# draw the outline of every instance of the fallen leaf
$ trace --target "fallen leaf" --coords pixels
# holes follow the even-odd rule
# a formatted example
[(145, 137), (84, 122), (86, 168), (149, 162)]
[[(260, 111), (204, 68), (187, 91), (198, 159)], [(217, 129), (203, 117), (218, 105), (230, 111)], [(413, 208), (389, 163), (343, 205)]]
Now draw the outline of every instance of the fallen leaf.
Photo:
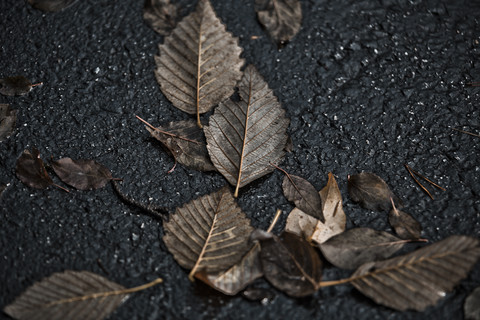
[(396, 233), (400, 238), (405, 239), (416, 239), (420, 238), (421, 234), (422, 228), (419, 222), (409, 214), (404, 212), (397, 209), (392, 200), (392, 209), (389, 213), (388, 219), (390, 224), (394, 229)]
[(318, 289), (322, 274), (322, 263), (315, 249), (306, 241), (299, 236), (285, 232), (279, 237), (269, 233), (269, 236), (261, 235), (259, 240), (261, 240), (261, 251), (260, 255), (264, 274), (266, 278), (273, 286), (291, 296), (296, 297), (302, 297), (312, 294)]
[(39, 150), (33, 146), (32, 151), (26, 149), (22, 154), (17, 161), (16, 166), (16, 174), (19, 179), (25, 184), (30, 187), (41, 189), (44, 189), (53, 184), (52, 180), (48, 174), (45, 168), (43, 161), (41, 160)]
[(277, 42), (278, 46), (281, 47), (293, 38), (298, 32), (301, 26), (302, 14), (301, 5), (299, 0), (255, 0), (255, 8), (260, 22), (265, 28), (273, 39)]
[(321, 224), (321, 221), (305, 213), (298, 208), (294, 208), (288, 215), (284, 231), (291, 233), (303, 238), (308, 241), (311, 241), (311, 238), (314, 233), (316, 228), (318, 224)]
[(373, 261), (382, 260), (387, 258), (402, 248), (407, 241), (398, 238), (388, 233), (367, 228), (354, 228), (339, 234), (320, 244), (320, 248), (325, 258), (335, 266), (344, 269), (354, 269), (365, 263)]
[(244, 72), (244, 76), (238, 85), (239, 89), (240, 101), (229, 100), (219, 105), (209, 120), (209, 126), (204, 128), (207, 142), (207, 148), (212, 161), (217, 169), (235, 188), (234, 196), (238, 197), (238, 189), (274, 170), (273, 164), (277, 164), (284, 157), (287, 138), (286, 130), (290, 121), (285, 116), (285, 112), (271, 90), (255, 68), (250, 64)]
[(403, 206), (403, 202), (395, 195), (393, 193), (383, 179), (372, 173), (362, 172), (362, 173), (350, 176), (348, 179), (348, 191), (351, 198), (354, 202), (359, 202), (361, 206), (369, 210), (382, 211), (389, 211), (391, 208), (391, 197), (398, 207)]
[(199, 114), (207, 112), (213, 107), (233, 94), (235, 85), (242, 75), (240, 70), (244, 63), (240, 56), (242, 49), (238, 44), (238, 39), (233, 37), (231, 33), (227, 32), (224, 25), (218, 18), (208, 0), (199, 0), (195, 11), (180, 21), (172, 32), (159, 47), (160, 55), (155, 57), (157, 67), (155, 74), (162, 91), (175, 107), (190, 114), (196, 114), (198, 127), (202, 127)]
[(171, 122), (163, 126), (156, 128), (147, 126), (146, 128), (154, 138), (161, 142), (172, 154), (177, 161), (182, 164), (193, 169), (201, 171), (215, 171), (216, 169), (210, 160), (206, 146), (205, 136), (203, 130), (199, 128), (193, 120), (186, 121)]
[(67, 157), (68, 158), (63, 158), (56, 161), (52, 161), (52, 166), (55, 172), (63, 182), (77, 189), (82, 190), (98, 189), (104, 187), (109, 181), (113, 179), (110, 171), (105, 167), (94, 160), (78, 159), (80, 160), (73, 160)]
[(10, 136), (13, 131), (15, 127), (16, 119), (16, 115), (17, 111), (10, 108), (11, 107), (7, 104), (0, 104), (0, 142), (4, 141), (4, 140)]
[(189, 277), (192, 281), (195, 274), (203, 270), (207, 273), (219, 272), (237, 263), (245, 254), (250, 247), (248, 239), (253, 229), (250, 225), (250, 221), (241, 210), (232, 196), (229, 187), (225, 187), (216, 192), (191, 201), (182, 207), (176, 209), (176, 211), (164, 225), (166, 233), (163, 239), (168, 249), (173, 255), (177, 262), (183, 267), (191, 270)]
[(64, 319), (75, 320), (79, 320), (94, 319), (99, 320), (107, 317), (112, 313), (124, 302), (128, 299), (130, 293), (142, 290), (162, 282), (162, 279), (157, 279), (152, 282), (145, 285), (129, 289), (127, 289), (96, 274), (85, 271), (72, 271), (68, 270), (61, 273), (56, 273), (32, 285), (13, 302), (4, 308), (4, 312), (15, 319), (24, 320), (36, 319), (37, 320), (60, 320)]
[(33, 85), (28, 79), (23, 76), (14, 76), (0, 79), (0, 93), (7, 96), (24, 95), (31, 91), (34, 86), (41, 84), (41, 83)]
[(464, 316), (465, 320), (480, 320), (480, 287), (477, 287), (466, 299), (464, 305)]
[(177, 14), (177, 6), (170, 3), (170, 0), (146, 0), (144, 4), (143, 17), (145, 21), (153, 30), (161, 35), (165, 36), (169, 34), (176, 24)]
[(402, 311), (410, 309), (418, 311), (423, 311), (428, 307), (433, 305), (463, 279), (474, 265), (480, 256), (480, 248), (478, 239), (466, 236), (452, 236), (446, 239), (402, 256), (383, 261), (366, 263), (358, 268), (349, 280), (358, 290), (379, 304)]

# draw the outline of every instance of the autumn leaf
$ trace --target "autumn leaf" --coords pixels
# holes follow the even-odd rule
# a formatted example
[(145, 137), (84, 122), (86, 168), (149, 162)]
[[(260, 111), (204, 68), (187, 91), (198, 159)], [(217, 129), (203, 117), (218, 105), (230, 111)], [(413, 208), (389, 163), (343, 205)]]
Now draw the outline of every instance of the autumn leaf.
[(143, 12), (143, 17), (145, 21), (153, 30), (161, 35), (165, 36), (169, 34), (171, 30), (175, 27), (176, 23), (177, 15), (177, 6), (170, 3), (170, 0), (145, 0)]
[(213, 107), (233, 94), (235, 85), (242, 75), (240, 70), (245, 61), (239, 57), (242, 51), (238, 44), (238, 39), (233, 37), (218, 18), (208, 0), (199, 0), (196, 10), (179, 22), (172, 32), (159, 47), (160, 55), (155, 57), (157, 67), (155, 74), (162, 91), (175, 107), (183, 111), (197, 116), (197, 124), (201, 128), (200, 114), (207, 112)]
[(40, 85), (43, 83), (32, 84), (28, 79), (23, 76), (14, 76), (0, 79), (0, 93), (7, 96), (24, 95), (31, 91), (34, 86)]
[(140, 291), (162, 282), (162, 279), (159, 278), (147, 284), (135, 288), (127, 289), (96, 274), (86, 271), (72, 271), (68, 270), (61, 273), (56, 273), (32, 285), (12, 303), (4, 308), (4, 312), (15, 319), (22, 320), (28, 320), (32, 319), (41, 320), (61, 320), (65, 319), (74, 320), (84, 320), (91, 319), (99, 320), (107, 317), (112, 313), (124, 302), (128, 299), (130, 293)]
[(392, 199), (392, 209), (390, 210), (388, 219), (390, 224), (393, 228), (398, 236), (403, 239), (416, 239), (420, 238), (421, 234), (422, 228), (419, 222), (409, 214), (405, 212), (398, 210), (395, 205)]
[(52, 166), (55, 172), (60, 179), (67, 184), (77, 189), (82, 190), (98, 189), (104, 187), (109, 181), (113, 179), (110, 171), (105, 167), (94, 160), (81, 159), (77, 160), (73, 160), (67, 157), (68, 158), (63, 158), (56, 161), (52, 161)]
[(11, 107), (7, 104), (0, 104), (0, 142), (4, 141), (4, 140), (10, 136), (13, 131), (14, 130), (17, 117), (16, 118), (17, 111), (10, 108)]
[(53, 184), (53, 182), (46, 170), (38, 149), (33, 146), (32, 151), (26, 149), (22, 154), (17, 161), (16, 166), (16, 174), (19, 179), (25, 184), (30, 187), (40, 189), (44, 189)]
[(260, 22), (265, 28), (273, 39), (277, 42), (279, 48), (292, 39), (298, 32), (301, 26), (302, 14), (301, 5), (299, 0), (255, 0), (255, 8)]
[(391, 197), (398, 207), (404, 206), (402, 202), (389, 188), (385, 181), (373, 173), (363, 172), (362, 173), (350, 176), (348, 179), (348, 191), (351, 198), (354, 202), (359, 202), (361, 206), (369, 210), (384, 211), (389, 211), (391, 208)]
[(212, 161), (217, 169), (235, 188), (234, 196), (238, 197), (238, 189), (274, 170), (272, 164), (276, 164), (281, 161), (285, 154), (285, 147), (287, 140), (286, 130), (290, 121), (285, 117), (285, 113), (271, 90), (255, 68), (251, 65), (246, 68), (243, 77), (238, 86), (241, 101), (230, 100), (220, 104), (215, 110), (209, 121), (209, 126), (205, 127), (205, 134), (207, 142), (207, 148)]
[(464, 305), (464, 316), (465, 320), (479, 320), (480, 318), (480, 287), (477, 287), (466, 299)]
[(177, 262), (183, 267), (191, 270), (189, 277), (192, 281), (195, 274), (203, 270), (208, 273), (218, 272), (226, 269), (238, 262), (245, 254), (249, 248), (248, 238), (253, 229), (250, 225), (250, 221), (240, 209), (232, 196), (228, 186), (216, 192), (191, 201), (182, 207), (176, 209), (176, 211), (164, 225), (166, 233), (163, 239), (168, 249), (173, 255)]

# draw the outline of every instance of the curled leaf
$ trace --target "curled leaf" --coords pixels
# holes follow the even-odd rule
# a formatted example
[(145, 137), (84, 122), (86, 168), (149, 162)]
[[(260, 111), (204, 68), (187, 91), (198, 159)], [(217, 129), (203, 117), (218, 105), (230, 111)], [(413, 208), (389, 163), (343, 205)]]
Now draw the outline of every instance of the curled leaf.
[(0, 104), (0, 142), (4, 141), (4, 140), (10, 136), (15, 127), (16, 119), (16, 115), (17, 111), (10, 108), (11, 107), (7, 104)]
[(14, 302), (4, 308), (4, 312), (15, 319), (22, 320), (28, 320), (32, 319), (43, 320), (57, 320), (68, 319), (73, 320), (96, 319), (100, 320), (106, 318), (128, 298), (130, 293), (142, 290), (162, 282), (162, 279), (157, 279), (150, 283), (135, 288), (127, 289), (96, 274), (85, 271), (71, 271), (69, 270), (61, 273), (56, 273), (34, 284), (18, 297), (16, 298)]
[(270, 164), (275, 164), (281, 161), (285, 154), (284, 150), (287, 140), (286, 130), (290, 121), (285, 117), (285, 113), (271, 90), (255, 68), (250, 64), (246, 69), (243, 77), (238, 86), (241, 101), (230, 100), (220, 104), (215, 110), (209, 121), (209, 126), (204, 129), (207, 142), (207, 148), (212, 161), (217, 169), (235, 188), (234, 197), (238, 196), (238, 189), (272, 171), (274, 167)]
[(44, 189), (53, 184), (53, 182), (46, 170), (38, 149), (33, 146), (32, 151), (26, 149), (22, 154), (17, 161), (16, 166), (16, 174), (19, 179), (25, 184), (30, 187), (40, 189)]
[(176, 209), (176, 211), (164, 225), (166, 233), (163, 239), (168, 249), (173, 255), (177, 262), (183, 267), (191, 270), (189, 277), (193, 282), (193, 277), (197, 272), (204, 271), (208, 273), (218, 272), (230, 267), (238, 262), (245, 254), (249, 248), (248, 238), (253, 229), (250, 225), (249, 220), (237, 205), (227, 186), (216, 192), (191, 201), (182, 207)]
[(405, 239), (419, 239), (421, 235), (422, 228), (419, 222), (409, 214), (405, 212), (401, 211), (397, 209), (392, 200), (392, 210), (390, 210), (388, 219), (390, 224), (394, 229), (396, 233), (400, 238)]
[(143, 17), (145, 21), (153, 30), (161, 35), (165, 36), (169, 34), (171, 30), (175, 27), (176, 23), (177, 15), (177, 6), (170, 3), (170, 0), (145, 0), (143, 12)]
[(14, 76), (0, 79), (0, 93), (7, 96), (24, 95), (31, 91), (32, 87), (34, 86), (28, 79), (23, 76)]
[(354, 269), (367, 262), (386, 259), (403, 247), (406, 241), (400, 239), (388, 233), (367, 228), (354, 228), (339, 234), (331, 238), (320, 245), (321, 250), (325, 258), (331, 263), (337, 267), (344, 269)]
[(242, 51), (238, 44), (238, 39), (233, 37), (218, 18), (208, 0), (199, 0), (196, 10), (179, 22), (172, 32), (159, 47), (160, 55), (155, 57), (157, 67), (155, 74), (162, 91), (175, 107), (190, 114), (197, 114), (197, 125), (201, 128), (200, 114), (207, 112), (215, 105), (233, 95), (235, 85), (242, 75), (240, 69), (245, 61), (239, 57)]
[(389, 188), (385, 181), (373, 173), (363, 172), (362, 173), (350, 176), (348, 179), (348, 191), (351, 198), (354, 202), (359, 202), (361, 206), (369, 210), (382, 211), (389, 211), (391, 208), (391, 197), (398, 207), (404, 206), (402, 202)]
[(263, 25), (270, 35), (277, 43), (279, 47), (291, 40), (298, 32), (301, 26), (302, 14), (301, 5), (299, 0), (255, 0), (255, 9), (257, 13), (259, 21)]
[(104, 166), (93, 160), (80, 159), (78, 160), (73, 160), (67, 157), (52, 162), (52, 166), (55, 172), (62, 181), (71, 186), (77, 189), (82, 190), (97, 189), (105, 186), (109, 181), (113, 179), (110, 171)]
[(464, 316), (465, 320), (480, 320), (480, 287), (477, 287), (466, 299), (464, 305)]

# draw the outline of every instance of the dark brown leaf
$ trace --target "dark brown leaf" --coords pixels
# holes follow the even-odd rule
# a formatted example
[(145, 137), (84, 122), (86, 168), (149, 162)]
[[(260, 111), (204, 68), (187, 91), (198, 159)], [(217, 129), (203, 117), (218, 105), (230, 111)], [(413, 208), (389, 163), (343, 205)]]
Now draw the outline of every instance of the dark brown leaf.
[(0, 104), (0, 142), (4, 141), (4, 140), (10, 136), (13, 131), (15, 127), (16, 119), (16, 115), (17, 111), (10, 108), (11, 107), (7, 104)]
[(193, 276), (198, 272), (203, 271), (207, 273), (213, 273), (225, 270), (238, 262), (245, 254), (250, 247), (248, 239), (253, 229), (249, 220), (237, 205), (228, 187), (225, 187), (216, 192), (191, 201), (182, 207), (176, 209), (176, 211), (164, 225), (166, 234), (163, 239), (168, 249), (173, 255), (177, 262), (183, 267), (191, 270), (189, 277), (193, 282)]
[(291, 175), (285, 172), (286, 174), (283, 181), (283, 191), (286, 198), (290, 201), (294, 202), (297, 208), (315, 218), (325, 222), (325, 220), (322, 209), (322, 204), (320, 196), (315, 187), (306, 180), (301, 177), (295, 175)]
[(233, 94), (235, 85), (242, 75), (240, 70), (245, 61), (239, 57), (242, 51), (238, 44), (238, 39), (233, 37), (231, 33), (227, 32), (225, 27), (215, 14), (209, 0), (199, 0), (196, 10), (180, 21), (170, 35), (165, 39), (165, 43), (159, 46), (160, 55), (155, 57), (157, 67), (155, 74), (162, 91), (175, 107), (190, 114), (196, 114), (198, 127), (201, 127), (200, 114), (207, 112), (213, 107)]
[(322, 274), (322, 264), (320, 258), (314, 248), (305, 240), (293, 234), (285, 232), (279, 237), (272, 234), (267, 238), (261, 234), (261, 251), (260, 255), (262, 263), (264, 275), (271, 284), (278, 289), (283, 291), (289, 295), (295, 297), (300, 297), (312, 294), (318, 289)]
[(464, 305), (464, 316), (465, 320), (480, 320), (480, 287), (477, 287), (466, 299)]
[(155, 31), (161, 35), (165, 36), (169, 34), (176, 24), (177, 14), (177, 6), (170, 3), (170, 0), (146, 0), (144, 4), (143, 17), (146, 23)]
[(64, 9), (74, 4), (77, 0), (28, 0), (29, 4), (36, 9), (48, 12), (56, 12)]
[(350, 279), (351, 283), (361, 292), (379, 304), (403, 311), (409, 309), (421, 311), (433, 305), (464, 278), (465, 278), (480, 256), (479, 239), (465, 236), (451, 236), (451, 237), (408, 254), (383, 261), (366, 263), (357, 269)]
[(41, 189), (44, 189), (54, 183), (46, 171), (43, 161), (41, 160), (39, 150), (33, 147), (31, 152), (28, 150), (24, 150), (24, 151), (17, 161), (16, 166), (16, 174), (19, 179), (25, 184), (30, 187)]
[(389, 213), (389, 217), (388, 217), (390, 225), (393, 227), (396, 233), (400, 238), (405, 239), (419, 239), (421, 235), (422, 228), (419, 222), (409, 214), (404, 212), (397, 209), (392, 201), (393, 208)]
[(215, 171), (216, 169), (210, 160), (210, 158), (207, 151), (205, 138), (203, 130), (199, 128), (193, 120), (184, 121), (171, 122), (164, 126), (161, 126), (155, 129), (148, 127), (146, 127), (153, 137), (160, 141), (172, 154), (179, 163), (196, 170), (205, 171)]
[(362, 173), (350, 176), (348, 179), (348, 191), (351, 198), (354, 202), (359, 202), (361, 206), (369, 210), (382, 211), (389, 211), (391, 208), (391, 197), (398, 207), (403, 206), (403, 202), (395, 195), (393, 193), (383, 179), (372, 173), (362, 172)]
[(52, 161), (52, 166), (55, 172), (63, 182), (77, 189), (82, 190), (98, 189), (105, 186), (112, 178), (111, 172), (107, 168), (93, 160), (80, 159), (78, 160), (73, 160), (69, 157), (60, 159), (57, 161)]
[(257, 13), (259, 21), (263, 25), (270, 35), (277, 43), (279, 47), (282, 46), (293, 38), (298, 32), (301, 26), (302, 14), (301, 5), (299, 0), (255, 0), (255, 9)]
[(403, 247), (406, 241), (398, 238), (388, 233), (367, 228), (354, 228), (339, 234), (331, 238), (320, 245), (321, 250), (325, 258), (331, 263), (337, 267), (344, 269), (354, 269), (367, 262), (382, 260), (387, 258)]
[(96, 274), (85, 271), (68, 271), (61, 273), (56, 273), (32, 285), (12, 303), (4, 308), (4, 312), (15, 319), (24, 320), (29, 320), (33, 319), (40, 320), (99, 320), (107, 317), (124, 302), (128, 299), (130, 293), (142, 290), (162, 282), (160, 278), (148, 284), (134, 288), (127, 289)]
[(290, 121), (285, 117), (285, 112), (271, 90), (255, 68), (250, 64), (246, 69), (242, 79), (238, 86), (241, 101), (230, 100), (220, 104), (215, 110), (209, 121), (209, 126), (204, 129), (207, 142), (207, 148), (212, 161), (219, 172), (236, 188), (234, 196), (238, 196), (238, 189), (275, 169), (271, 164), (276, 164), (282, 160), (285, 154), (284, 150), (287, 139), (286, 130)]
[(28, 93), (32, 88), (32, 84), (28, 79), (23, 76), (14, 76), (0, 79), (0, 93), (7, 96), (24, 95)]

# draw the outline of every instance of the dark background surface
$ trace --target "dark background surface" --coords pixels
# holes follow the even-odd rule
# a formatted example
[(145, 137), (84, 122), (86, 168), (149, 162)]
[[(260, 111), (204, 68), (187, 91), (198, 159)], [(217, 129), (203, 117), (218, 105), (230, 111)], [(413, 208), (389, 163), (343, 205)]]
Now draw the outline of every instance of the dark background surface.
[[(143, 1), (81, 1), (60, 13), (43, 13), (18, 0), (1, 0), (0, 5), (0, 77), (23, 75), (44, 85), (21, 97), (0, 97), (0, 103), (10, 103), (18, 112), (17, 127), (11, 137), (0, 144), (0, 183), (8, 185), (0, 199), (0, 304), (2, 308), (34, 282), (54, 273), (68, 269), (93, 271), (127, 287), (140, 285), (159, 276), (165, 280), (163, 284), (134, 295), (112, 315), (111, 319), (277, 319), (281, 318), (390, 319), (462, 319), (464, 298), (480, 283), (479, 265), (446, 298), (424, 312), (398, 312), (375, 304), (348, 285), (326, 288), (307, 298), (292, 299), (274, 290), (276, 297), (266, 305), (236, 297), (223, 296), (187, 279), (187, 274), (167, 251), (162, 241), (162, 223), (119, 200), (109, 185), (101, 190), (64, 192), (53, 187), (43, 190), (29, 189), (14, 176), (15, 161), (24, 149), (37, 145), (44, 159), (65, 157), (94, 159), (110, 168), (115, 177), (124, 178), (122, 189), (136, 199), (174, 208), (199, 196), (212, 192), (226, 183), (221, 174), (196, 172), (179, 165), (171, 175), (166, 173), (174, 163), (134, 116), (138, 115), (155, 125), (190, 117), (172, 106), (162, 94), (154, 77), (154, 57), (163, 38), (144, 24), (142, 16)], [(252, 0), (246, 1), (211, 1), (218, 15), (240, 42), (246, 62), (255, 65), (278, 97), (291, 120), (289, 129), (295, 149), (281, 165), (291, 173), (307, 177), (318, 190), (326, 184), (328, 171), (335, 173), (343, 195), (349, 227), (364, 226), (391, 232), (385, 213), (365, 210), (350, 201), (346, 192), (347, 175), (366, 170), (380, 175), (405, 202), (405, 209), (420, 221), (424, 228), (423, 236), (433, 242), (454, 234), (480, 236), (480, 139), (449, 129), (454, 127), (478, 133), (480, 129), (480, 89), (464, 87), (467, 82), (479, 80), (480, 5), (478, 1), (301, 1), (304, 17), (300, 33), (280, 51), (257, 22)], [(274, 172), (242, 189), (238, 201), (255, 227), (266, 228), (278, 207), (285, 213), (275, 231), (279, 233), (292, 206), (284, 197), (281, 189), (282, 173)], [(405, 162), (446, 188), (446, 192), (434, 191), (435, 200), (430, 200), (407, 174)], [(350, 272), (327, 267), (324, 279), (331, 280), (349, 276)], [(183, 13), (192, 11), (196, 2), (182, 1)], [(262, 279), (255, 285), (269, 287)]]

